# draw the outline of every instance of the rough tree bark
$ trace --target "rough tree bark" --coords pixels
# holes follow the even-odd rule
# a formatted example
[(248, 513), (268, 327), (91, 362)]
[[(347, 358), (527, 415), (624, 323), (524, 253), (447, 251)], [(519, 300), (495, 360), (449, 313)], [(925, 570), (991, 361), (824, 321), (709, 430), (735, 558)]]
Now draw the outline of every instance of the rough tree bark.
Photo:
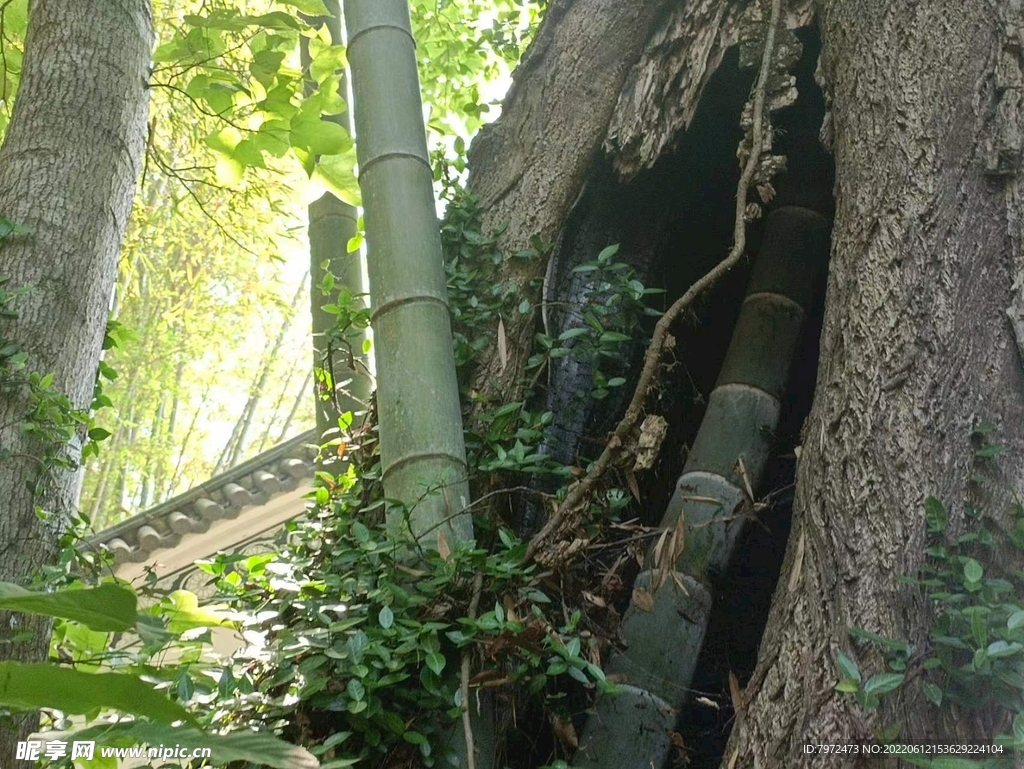
[[(999, 441), (1012, 447), (1001, 467), (1007, 489), (1024, 489), (1024, 372), (1006, 312), (1021, 291), (1020, 133), (1020, 4), (956, 0), (920, 4), (910, 0), (871, 0), (859, 3), (826, 2), (821, 9), (824, 72), (832, 94), (837, 186), (837, 206), (820, 371), (799, 470), (793, 534), (744, 714), (739, 719), (723, 764), (731, 767), (819, 767), (821, 759), (801, 753), (804, 743), (846, 743), (869, 737), (870, 720), (834, 690), (837, 652), (852, 653), (846, 627), (855, 626), (916, 643), (924, 640), (926, 611), (919, 592), (894, 582), (922, 561), (925, 533), (923, 502), (930, 493), (951, 504), (954, 527), (963, 520), (961, 500), (971, 499), (971, 428), (982, 420), (999, 426)], [(995, 726), (964, 715), (957, 723), (942, 721), (920, 692), (920, 678), (878, 714), (879, 724), (902, 722), (907, 741), (991, 737)], [(879, 673), (880, 661), (861, 651), (861, 663)], [(852, 757), (833, 765), (860, 765)]]
[[(866, 671), (880, 672), (881, 661), (850, 645), (847, 627), (856, 626), (917, 644), (926, 637), (928, 610), (919, 592), (895, 583), (924, 558), (924, 498), (933, 494), (950, 504), (953, 529), (963, 524), (962, 501), (972, 497), (970, 429), (980, 421), (993, 422), (1011, 451), (999, 459), (1006, 490), (1024, 488), (1024, 223), (1020, 185), (1023, 88), (1020, 1), (944, 0), (923, 4), (910, 0), (824, 1), (818, 3), (837, 172), (837, 208), (819, 377), (799, 470), (794, 530), (758, 664), (722, 766), (730, 768), (820, 766), (820, 760), (802, 753), (804, 743), (839, 743), (869, 738), (871, 725), (902, 721), (906, 741), (985, 737), (1002, 725), (974, 721), (944, 722), (921, 694), (919, 677), (872, 718), (833, 691), (839, 650), (859, 659)], [(689, 123), (705, 85), (729, 46), (742, 40), (740, 17), (754, 5), (740, 0), (696, 0), (667, 9), (657, 2), (609, 3), (598, 0), (554, 1), (497, 122), (473, 147), (471, 185), (489, 208), (488, 224), (509, 223), (509, 249), (524, 248), (533, 234), (553, 241), (580, 187), (590, 160), (601, 144), (626, 178), (651, 165)], [(503, 370), (496, 355), (482, 364), (476, 380), (480, 393), (515, 398), (533, 326), (528, 320), (508, 330), (509, 358)], [(787, 4), (786, 26), (803, 26), (814, 18), (810, 1)], [(509, 267), (510, 277), (525, 288), (541, 267)], [(856, 759), (832, 759), (831, 765), (856, 765)]]
[[(5, 323), (3, 333), (29, 352), (33, 370), (54, 373), (53, 388), (66, 394), (77, 409), (89, 407), (116, 273), (117, 256), (129, 213), (145, 144), (147, 102), (146, 87), (152, 38), (149, 0), (111, 0), (69, 3), (62, 0), (35, 0), (31, 3), (21, 83), (12, 119), (0, 153), (0, 215), (31, 230), (31, 234), (12, 238), (0, 246), (0, 276), (11, 278), (8, 287), (31, 287), (31, 294), (16, 302), (17, 320)], [(23, 390), (0, 395), (0, 580), (20, 582), (55, 556), (60, 529), (77, 500), (78, 472), (49, 470), (37, 494), (28, 489), (40, 480), (40, 447), (20, 430), (26, 406)], [(48, 624), (33, 624), (34, 640), (20, 645), (0, 644), (0, 658), (41, 658), (48, 647)], [(13, 764), (15, 745), (38, 720), (34, 717), (0, 725), (0, 764)], [(9, 615), (0, 622), (0, 632), (6, 639), (29, 623), (22, 619), (13, 630)], [(68, 451), (80, 451), (81, 440)], [(37, 508), (47, 512), (41, 520)]]
[[(669, 0), (638, 0), (626, 3), (616, 0), (557, 0), (551, 3), (536, 37), (514, 76), (514, 82), (503, 104), (503, 117), (483, 130), (470, 149), (470, 186), (485, 207), (485, 231), (508, 225), (502, 244), (508, 254), (530, 248), (535, 239), (552, 244), (582, 186), (587, 170), (605, 138), (620, 90), (658, 19), (670, 4)], [(508, 341), (506, 362), (501, 359), (494, 344), (483, 356), (473, 379), (473, 389), (485, 403), (493, 399), (517, 400), (522, 390), (521, 376), (531, 351), (536, 318), (531, 314), (504, 319)], [(504, 276), (532, 306), (539, 307), (540, 281), (547, 265), (544, 259), (507, 261)]]

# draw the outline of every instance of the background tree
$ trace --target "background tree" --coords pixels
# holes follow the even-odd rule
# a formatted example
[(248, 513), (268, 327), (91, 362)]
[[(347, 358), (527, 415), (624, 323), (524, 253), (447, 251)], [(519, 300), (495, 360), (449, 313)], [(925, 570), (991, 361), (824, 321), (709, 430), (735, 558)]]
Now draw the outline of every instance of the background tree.
[[(242, 458), (313, 426), (308, 372), (294, 364), (309, 342), (309, 318), (301, 309), (294, 317), (288, 307), (310, 262), (303, 230), (304, 204), (329, 210), (318, 222), (338, 223), (333, 210), (359, 200), (353, 169), (355, 156), (346, 132), (317, 125), (321, 113), (336, 122), (348, 117), (339, 98), (344, 53), (327, 26), (308, 25), (329, 11), (321, 1), (220, 0), (216, 2), (156, 3), (151, 126), (143, 184), (126, 235), (114, 308), (120, 342), (103, 360), (118, 377), (105, 386), (109, 407), (98, 419), (112, 435), (98, 456), (90, 457), (81, 502), (97, 529), (164, 500), (214, 474), (221, 456)], [(537, 4), (498, 0), (416, 2), (413, 16), (428, 113), (429, 144), (438, 178), (442, 159), (462, 174), (468, 140), (489, 114), (537, 19)], [(9, 98), (16, 89), (25, 0), (4, 9)], [(236, 395), (266, 374), (266, 388), (249, 415), (251, 426), (243, 446), (230, 437), (247, 407)], [(329, 231), (316, 248), (317, 267), (326, 253), (346, 252), (348, 238)], [(310, 302), (337, 310), (344, 304), (323, 293), (322, 276), (311, 281)], [(277, 356), (253, 355), (252, 350), (265, 351), (285, 327), (289, 329)], [(339, 315), (318, 312), (319, 324), (328, 330)], [(311, 141), (320, 154), (315, 163), (308, 152)], [(338, 294), (344, 279), (336, 279), (329, 294)], [(307, 49), (311, 61), (303, 65), (301, 48)]]
[[(0, 273), (8, 282), (5, 289), (28, 289), (7, 308), (17, 315), (5, 321), (4, 340), (27, 353), (27, 369), (47, 379), (33, 386), (8, 378), (0, 395), (0, 436), (3, 466), (0, 483), (4, 506), (0, 521), (3, 555), (0, 579), (20, 582), (54, 558), (76, 502), (79, 483), (78, 463), (86, 436), (69, 411), (88, 412), (116, 274), (117, 256), (142, 163), (147, 107), (146, 85), (152, 40), (150, 7), (145, 0), (72, 5), (44, 1), (32, 3), (17, 103), (0, 152), (0, 209), (6, 219), (27, 230), (8, 238), (0, 252)], [(46, 622), (10, 623), (5, 618), (0, 658), (39, 659), (45, 655), (50, 633)], [(15, 755), (14, 743), (32, 728), (33, 718), (0, 727), (0, 755), (6, 763)], [(11, 357), (4, 361), (5, 374), (10, 374), (14, 365)]]

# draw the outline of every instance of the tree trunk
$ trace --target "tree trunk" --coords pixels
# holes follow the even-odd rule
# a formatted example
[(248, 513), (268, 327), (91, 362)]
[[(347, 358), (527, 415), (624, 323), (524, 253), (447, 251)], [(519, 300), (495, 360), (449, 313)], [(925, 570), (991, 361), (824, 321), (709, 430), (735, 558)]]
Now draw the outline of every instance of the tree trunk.
[[(819, 2), (826, 90), (833, 102), (830, 121), (837, 175), (835, 223), (821, 361), (812, 414), (805, 427), (791, 541), (755, 672), (722, 764), (727, 768), (821, 766), (821, 758), (804, 753), (803, 745), (870, 741), (873, 728), (902, 722), (905, 742), (991, 738), (994, 726), (967, 714), (948, 720), (921, 695), (926, 676), (916, 676), (876, 714), (860, 711), (849, 697), (835, 692), (839, 651), (857, 660), (867, 676), (884, 670), (880, 655), (850, 641), (851, 625), (924, 647), (932, 613), (919, 591), (896, 583), (925, 559), (924, 501), (931, 494), (949, 504), (952, 529), (963, 530), (963, 500), (996, 510), (1024, 485), (1024, 262), (1020, 180), (1022, 141), (1021, 3), (950, 0), (843, 3)], [(746, 37), (742, 16), (756, 4), (715, 0), (693, 0), (666, 10), (658, 3), (555, 0), (504, 104), (502, 117), (473, 146), (471, 186), (488, 208), (487, 224), (510, 223), (505, 241), (509, 253), (527, 246), (533, 236), (553, 242), (601, 145), (625, 178), (653, 165), (688, 127), (708, 81), (728, 48)], [(514, 326), (506, 322), (508, 361), (484, 357), (473, 381), (478, 394), (517, 401), (535, 320), (526, 316)], [(975, 460), (971, 429), (980, 422), (994, 423), (1009, 451), (997, 460), (1003, 486), (983, 498), (971, 481)], [(545, 272), (542, 260), (506, 264), (503, 276), (537, 299), (529, 284)], [(792, 29), (814, 20), (809, 2), (784, 3), (785, 24)], [(859, 758), (832, 758), (830, 765), (859, 766)]]
[[(324, 305), (337, 304), (345, 291), (353, 297), (353, 311), (367, 306), (363, 295), (364, 269), (360, 252), (348, 253), (348, 242), (359, 233), (357, 208), (328, 192), (308, 206), (311, 287), (310, 294), (314, 356), (314, 369), (316, 373), (315, 410), (317, 432), (320, 443), (338, 439), (339, 417), (348, 410), (357, 413), (366, 409), (372, 388), (368, 357), (361, 347), (368, 337), (365, 329), (349, 329), (343, 339), (331, 339), (330, 335), (338, 317), (323, 310)], [(326, 0), (327, 17), (309, 19), (313, 25), (326, 27), (331, 44), (343, 45), (340, 0)], [(349, 135), (353, 134), (351, 109), (325, 118), (340, 125)], [(308, 39), (301, 38), (303, 68), (309, 78), (310, 57)], [(348, 76), (343, 72), (338, 91), (342, 101), (348, 102)], [(334, 280), (334, 287), (324, 293), (324, 279), (329, 273)], [(311, 93), (316, 85), (308, 79), (307, 90)]]
[[(821, 361), (812, 414), (805, 428), (791, 540), (744, 713), (737, 722), (723, 767), (821, 767), (821, 757), (803, 753), (804, 744), (843, 744), (869, 739), (871, 726), (902, 722), (904, 741), (986, 741), (994, 733), (969, 715), (945, 722), (921, 694), (919, 677), (872, 718), (835, 691), (837, 653), (844, 651), (872, 673), (882, 672), (880, 658), (852, 645), (846, 628), (854, 626), (917, 644), (926, 638), (929, 612), (918, 591), (895, 583), (922, 562), (926, 530), (922, 510), (928, 494), (950, 503), (954, 531), (963, 520), (962, 501), (971, 499), (972, 449), (969, 436), (977, 422), (996, 424), (1000, 442), (1012, 448), (999, 464), (1006, 485), (991, 503), (1024, 485), (1024, 372), (1006, 310), (1021, 299), (1020, 145), (1004, 128), (1020, 119), (1020, 4), (956, 0), (919, 4), (910, 0), (871, 0), (861, 3), (825, 2), (821, 14), (824, 72), (831, 91), (837, 175), (837, 206)], [(849, 757), (831, 765), (860, 766), (863, 759)]]
[[(470, 186), (485, 207), (485, 231), (508, 224), (502, 243), (507, 254), (533, 247), (535, 242), (553, 243), (582, 187), (588, 169), (605, 138), (618, 96), (654, 25), (669, 3), (665, 0), (565, 0), (551, 3), (536, 37), (516, 71), (499, 120), (483, 129), (470, 150)], [(482, 403), (518, 400), (523, 388), (522, 373), (530, 355), (536, 320), (532, 312), (503, 319), (507, 338), (507, 358), (497, 355), (497, 339), (481, 357), (471, 385)], [(540, 281), (546, 270), (546, 258), (506, 261), (503, 276), (534, 307), (540, 307)]]
[[(146, 0), (67, 3), (62, 0), (35, 0), (31, 5), (21, 86), (0, 156), (0, 215), (32, 230), (29, 235), (12, 238), (0, 247), (0, 275), (12, 279), (9, 285), (31, 287), (31, 295), (17, 302), (18, 319), (7, 324), (3, 332), (29, 352), (32, 370), (54, 373), (53, 389), (67, 395), (75, 408), (89, 407), (116, 274), (117, 255), (130, 210), (145, 143), (146, 84), (152, 39), (150, 6)], [(0, 396), (0, 439), (4, 454), (0, 474), (0, 581), (22, 581), (54, 557), (67, 514), (76, 504), (78, 471), (41, 470), (36, 458), (43, 448), (20, 428), (27, 409), (24, 390)], [(48, 646), (48, 625), (20, 619), (13, 631), (8, 616), (0, 624), (4, 637), (30, 626), (35, 638), (23, 644), (0, 645), (0, 658), (40, 659)], [(35, 715), (0, 724), (0, 764), (13, 764), (16, 741), (30, 731), (38, 720)], [(68, 448), (76, 462), (81, 443)]]

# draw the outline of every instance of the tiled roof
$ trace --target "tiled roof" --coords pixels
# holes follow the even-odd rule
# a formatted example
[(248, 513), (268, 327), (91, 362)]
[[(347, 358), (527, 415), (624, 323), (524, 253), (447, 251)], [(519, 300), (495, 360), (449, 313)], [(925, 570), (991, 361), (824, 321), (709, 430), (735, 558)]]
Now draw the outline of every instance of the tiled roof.
[(93, 547), (107, 546), (112, 552), (116, 565), (147, 560), (155, 551), (175, 547), (185, 534), (205, 532), (215, 520), (236, 518), (244, 509), (266, 504), (276, 496), (295, 489), (300, 483), (313, 477), (317, 437), (314, 429), (290, 439), (204, 483), (166, 502), (123, 521), (102, 531), (88, 540)]

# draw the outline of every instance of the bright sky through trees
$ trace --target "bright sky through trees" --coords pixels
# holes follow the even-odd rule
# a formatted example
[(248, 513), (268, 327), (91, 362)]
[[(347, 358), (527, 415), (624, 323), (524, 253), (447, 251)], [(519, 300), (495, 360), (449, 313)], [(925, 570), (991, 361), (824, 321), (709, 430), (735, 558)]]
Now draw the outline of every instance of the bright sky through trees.
[[(157, 0), (154, 11), (157, 32), (146, 168), (121, 259), (121, 273), (113, 305), (117, 345), (103, 359), (115, 377), (105, 391), (111, 402), (100, 421), (113, 434), (88, 464), (81, 505), (97, 529), (158, 503), (313, 425), (310, 338), (306, 205), (329, 189), (358, 202), (351, 143), (343, 133), (325, 131), (319, 117), (337, 110), (335, 71), (345, 55), (306, 25), (299, 14), (321, 11), (321, 0), (223, 0), (177, 3)], [(464, 178), (466, 147), (479, 126), (497, 116), (497, 104), (511, 82), (510, 73), (538, 16), (536, 4), (507, 0), (427, 0), (412, 3), (431, 152)], [(302, 93), (298, 36), (312, 37), (314, 93)], [(24, 0), (7, 8), (7, 35), (23, 35)], [(19, 38), (7, 44), (9, 67), (18, 61)]]

